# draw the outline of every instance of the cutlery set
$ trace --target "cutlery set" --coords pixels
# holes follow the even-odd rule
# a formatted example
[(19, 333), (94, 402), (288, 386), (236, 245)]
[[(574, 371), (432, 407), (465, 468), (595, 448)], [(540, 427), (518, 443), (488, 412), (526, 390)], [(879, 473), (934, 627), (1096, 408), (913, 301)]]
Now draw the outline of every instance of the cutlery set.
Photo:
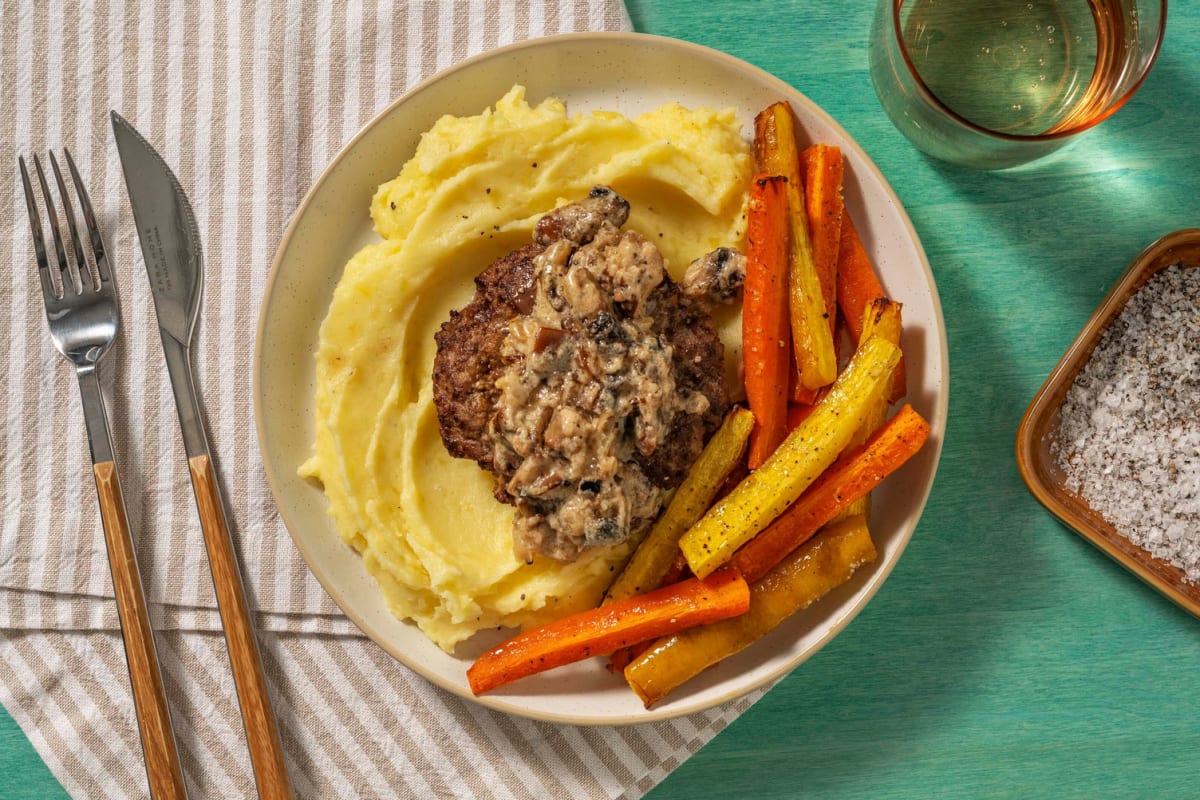
[[(109, 560), (151, 796), (155, 798), (185, 798), (187, 793), (114, 453), (98, 368), (116, 338), (120, 320), (116, 276), (84, 184), (69, 151), (63, 150), (77, 209), (72, 204), (66, 181), (53, 151), (48, 157), (59, 208), (39, 157), (32, 156), (32, 173), (23, 157), (18, 158), (50, 335), (57, 349), (76, 368)], [(153, 297), (168, 372), (176, 404), (195, 497), (259, 796), (263, 798), (293, 797), (245, 591), (207, 438), (199, 398), (194, 385), (190, 349), (202, 298), (203, 270), (199, 230), (190, 204), (174, 173), (149, 143), (115, 111), (111, 120)]]

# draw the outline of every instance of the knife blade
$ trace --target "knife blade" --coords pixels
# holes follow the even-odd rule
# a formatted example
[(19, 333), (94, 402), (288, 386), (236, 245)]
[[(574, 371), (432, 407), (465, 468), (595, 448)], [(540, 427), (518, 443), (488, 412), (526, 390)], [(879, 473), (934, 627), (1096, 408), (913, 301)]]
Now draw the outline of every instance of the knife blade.
[(271, 705), (243, 582), (229, 530), (221, 494), (207, 440), (199, 397), (194, 384), (190, 347), (198, 320), (203, 292), (203, 268), (201, 240), (194, 212), (178, 179), (162, 157), (134, 127), (113, 110), (111, 120), (149, 281), (206, 547), (259, 796), (263, 798), (291, 798), (293, 794), (284, 759), (280, 737)]

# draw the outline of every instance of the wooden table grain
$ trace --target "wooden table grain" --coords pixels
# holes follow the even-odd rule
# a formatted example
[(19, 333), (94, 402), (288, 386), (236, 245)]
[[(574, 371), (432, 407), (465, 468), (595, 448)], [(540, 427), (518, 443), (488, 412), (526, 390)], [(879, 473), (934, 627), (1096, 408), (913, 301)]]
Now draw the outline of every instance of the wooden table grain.
[[(1200, 796), (1200, 621), (1169, 603), (1049, 516), (1026, 490), (1015, 467), (1014, 442), (1021, 413), (1113, 281), (1142, 248), (1167, 231), (1200, 225), (1200, 66), (1191, 49), (1200, 33), (1200, 4), (1172, 3), (1162, 56), (1143, 88), (1118, 114), (1046, 165), (993, 175), (943, 165), (921, 156), (893, 127), (875, 98), (867, 71), (866, 42), (873, 2), (628, 0), (636, 29), (688, 40), (722, 50), (771, 71), (819, 103), (857, 139), (892, 183), (922, 238), (938, 284), (948, 328), (951, 374), (950, 417), (937, 482), (913, 540), (882, 590), (846, 630), (651, 792), (651, 800), (686, 798), (1128, 798)], [(14, 722), (0, 712), (0, 797), (48, 799), (65, 795)]]

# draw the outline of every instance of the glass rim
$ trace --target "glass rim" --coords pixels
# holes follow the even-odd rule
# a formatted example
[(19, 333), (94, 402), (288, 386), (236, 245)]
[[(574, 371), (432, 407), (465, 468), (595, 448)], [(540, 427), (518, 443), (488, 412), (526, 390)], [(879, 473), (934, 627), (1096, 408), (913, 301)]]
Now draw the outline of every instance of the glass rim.
[(909, 73), (913, 78), (920, 94), (937, 109), (955, 121), (974, 132), (996, 139), (1014, 143), (1033, 143), (1054, 141), (1076, 135), (1097, 125), (1114, 114), (1136, 93), (1149, 75), (1160, 53), (1165, 31), (1167, 11), (1167, 0), (1158, 0), (1160, 12), (1158, 24), (1145, 67), (1135, 81), (1101, 113), (1081, 124), (1056, 132), (1029, 135), (1005, 133), (973, 122), (952, 109), (935, 94), (922, 77), (911, 58), (901, 30), (900, 11), (906, 0), (891, 0), (891, 22), (892, 34)]

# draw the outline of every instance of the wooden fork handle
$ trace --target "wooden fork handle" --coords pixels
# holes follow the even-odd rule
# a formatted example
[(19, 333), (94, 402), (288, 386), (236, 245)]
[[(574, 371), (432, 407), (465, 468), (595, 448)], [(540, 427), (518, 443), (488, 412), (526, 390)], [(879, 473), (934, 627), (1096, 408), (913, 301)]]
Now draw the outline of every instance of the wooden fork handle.
[(118, 475), (113, 461), (105, 461), (93, 466), (115, 595), (117, 604), (151, 796), (156, 800), (170, 798), (186, 798), (186, 791), (155, 644)]
[(242, 579), (228, 528), (219, 490), (210, 458), (202, 454), (189, 458), (189, 465), (221, 618), (224, 628), (234, 678), (259, 796), (269, 800), (291, 798), (293, 794), (285, 763), (280, 737), (272, 710), (265, 677)]

